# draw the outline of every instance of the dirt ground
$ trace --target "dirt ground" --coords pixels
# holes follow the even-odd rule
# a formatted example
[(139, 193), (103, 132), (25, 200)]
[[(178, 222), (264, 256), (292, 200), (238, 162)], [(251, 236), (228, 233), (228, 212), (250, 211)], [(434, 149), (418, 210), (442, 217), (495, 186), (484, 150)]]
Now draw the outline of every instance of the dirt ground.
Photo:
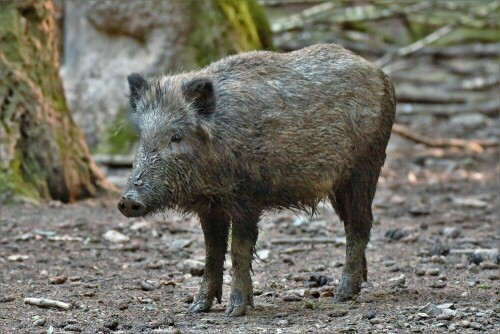
[[(480, 152), (433, 149), (407, 142), (393, 134), (374, 204), (375, 225), (367, 253), (370, 278), (355, 301), (337, 305), (333, 304), (331, 296), (341, 274), (345, 251), (343, 227), (330, 206), (324, 205), (316, 217), (299, 216), (289, 212), (270, 213), (262, 220), (257, 261), (254, 265), (255, 309), (249, 309), (245, 317), (228, 319), (223, 312), (227, 301), (231, 276), (226, 268), (223, 302), (208, 313), (191, 315), (185, 312), (199, 285), (204, 249), (202, 234), (196, 217), (182, 218), (171, 212), (148, 220), (125, 218), (116, 210), (114, 198), (103, 198), (67, 205), (52, 201), (38, 205), (27, 203), (1, 207), (0, 237), (0, 333), (202, 333), (216, 331), (220, 333), (416, 333), (477, 332), (499, 333), (500, 329), (500, 312), (498, 256), (500, 221), (498, 213), (499, 157), (495, 148)], [(46, 298), (69, 303), (70, 309), (44, 308), (25, 303), (25, 298)], [(119, 180), (128, 171), (114, 172), (114, 180)], [(428, 302), (441, 308), (431, 307), (422, 309)], [(108, 231), (119, 231), (118, 238)]]

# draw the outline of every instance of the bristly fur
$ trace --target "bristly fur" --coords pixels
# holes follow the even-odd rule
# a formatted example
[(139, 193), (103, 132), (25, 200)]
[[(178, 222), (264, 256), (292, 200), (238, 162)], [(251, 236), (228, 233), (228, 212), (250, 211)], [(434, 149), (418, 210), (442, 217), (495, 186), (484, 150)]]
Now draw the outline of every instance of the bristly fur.
[[(244, 278), (234, 280), (232, 298), (251, 303), (247, 276), (240, 273), (248, 269), (248, 250), (254, 251), (257, 238), (257, 222), (264, 209), (287, 209), (315, 214), (319, 202), (328, 198), (345, 224), (349, 251), (339, 295), (343, 298), (352, 295), (366, 275), (365, 249), (372, 223), (371, 205), (395, 115), (395, 96), (392, 84), (384, 73), (371, 63), (337, 45), (314, 45), (291, 53), (259, 51), (227, 57), (198, 71), (160, 77), (146, 83), (136, 75), (129, 76), (131, 114), (130, 118), (140, 133), (141, 143), (126, 191), (135, 190), (150, 213), (172, 208), (186, 214), (195, 213), (200, 216), (207, 244), (208, 271), (217, 273), (209, 275), (202, 288), (206, 296), (219, 296), (221, 288), (210, 288), (221, 283), (221, 254), (226, 248), (218, 245), (212, 235), (227, 236), (227, 225), (232, 224), (240, 239), (234, 244), (233, 261), (243, 261), (232, 269)], [(200, 297), (196, 307), (210, 308), (211, 303)], [(241, 314), (241, 309), (231, 301), (228, 312)], [(240, 296), (242, 289), (238, 284), (245, 286), (244, 296)]]

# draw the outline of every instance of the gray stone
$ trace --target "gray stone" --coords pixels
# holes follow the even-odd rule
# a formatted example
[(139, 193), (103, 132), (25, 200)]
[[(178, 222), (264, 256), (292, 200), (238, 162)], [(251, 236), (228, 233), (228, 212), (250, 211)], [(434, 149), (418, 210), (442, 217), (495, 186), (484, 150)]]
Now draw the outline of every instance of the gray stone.
[(450, 120), (450, 124), (454, 126), (458, 126), (465, 127), (470, 129), (478, 127), (484, 124), (487, 118), (483, 115), (478, 113), (470, 113), (468, 114), (459, 115), (453, 116)]
[(419, 313), (424, 313), (426, 314), (430, 317), (436, 317), (444, 312), (443, 311), (443, 310), (431, 303), (427, 303), (426, 305), (418, 309), (419, 315), (421, 314)]
[(456, 238), (461, 235), (461, 231), (459, 228), (455, 227), (445, 227), (443, 230), (443, 235), (450, 238)]
[(202, 276), (204, 271), (204, 262), (199, 261), (195, 260), (187, 259), (182, 262), (181, 268), (184, 273), (189, 273), (194, 276)]
[(403, 286), (405, 284), (406, 280), (406, 276), (403, 274), (402, 274), (398, 276), (390, 279), (389, 280), (388, 282), (391, 287)]
[(122, 243), (130, 241), (130, 238), (126, 235), (114, 230), (108, 230), (103, 236), (103, 238), (111, 242), (116, 243)]
[(309, 289), (297, 289), (293, 290), (289, 290), (284, 292), (282, 298), (283, 301), (301, 301), (303, 297), (304, 298), (310, 297), (311, 294)]

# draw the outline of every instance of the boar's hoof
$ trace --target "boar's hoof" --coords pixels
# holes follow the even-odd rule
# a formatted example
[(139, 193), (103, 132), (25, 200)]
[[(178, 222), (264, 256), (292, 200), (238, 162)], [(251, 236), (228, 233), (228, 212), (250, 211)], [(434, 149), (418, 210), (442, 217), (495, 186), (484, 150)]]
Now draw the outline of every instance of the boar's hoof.
[(247, 305), (254, 307), (253, 302), (253, 296), (251, 293), (250, 295), (242, 293), (240, 290), (231, 291), (230, 300), (225, 312), (226, 315), (231, 317), (242, 316), (245, 314)]
[(335, 294), (333, 298), (334, 303), (339, 303), (351, 300), (359, 293), (361, 285), (362, 279), (356, 279), (349, 275), (343, 275), (340, 284), (336, 290)]
[(189, 307), (187, 311), (187, 313), (195, 313), (208, 312), (210, 309), (212, 305), (212, 301), (211, 301), (205, 296), (199, 296)]
[(118, 208), (122, 214), (128, 217), (139, 217), (145, 215), (147, 210), (145, 204), (141, 202), (138, 198), (137, 192), (133, 191), (128, 191), (125, 195), (121, 197), (120, 201), (118, 203)]

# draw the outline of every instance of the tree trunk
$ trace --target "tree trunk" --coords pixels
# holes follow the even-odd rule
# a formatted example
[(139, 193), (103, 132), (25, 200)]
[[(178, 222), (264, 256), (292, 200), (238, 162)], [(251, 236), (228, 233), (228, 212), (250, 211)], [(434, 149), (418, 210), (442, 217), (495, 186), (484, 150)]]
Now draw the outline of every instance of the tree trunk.
[(58, 33), (52, 1), (38, 0), (0, 1), (0, 77), (2, 81), (0, 85), (0, 202), (22, 197), (49, 198), (66, 202), (93, 196), (113, 188), (105, 179), (91, 158), (87, 146), (79, 129), (74, 122), (68, 110), (60, 78), (58, 72), (59, 66)]
[(126, 76), (135, 71), (149, 78), (165, 73), (175, 73), (199, 68), (228, 55), (246, 51), (272, 48), (272, 36), (263, 10), (256, 0), (117, 0), (97, 1), (65, 0), (63, 4), (64, 38), (64, 48), (61, 73), (68, 103), (75, 121), (80, 127), (90, 148), (97, 154), (131, 154), (136, 138), (133, 129), (127, 126), (125, 114), (127, 100), (125, 95), (128, 91)]

